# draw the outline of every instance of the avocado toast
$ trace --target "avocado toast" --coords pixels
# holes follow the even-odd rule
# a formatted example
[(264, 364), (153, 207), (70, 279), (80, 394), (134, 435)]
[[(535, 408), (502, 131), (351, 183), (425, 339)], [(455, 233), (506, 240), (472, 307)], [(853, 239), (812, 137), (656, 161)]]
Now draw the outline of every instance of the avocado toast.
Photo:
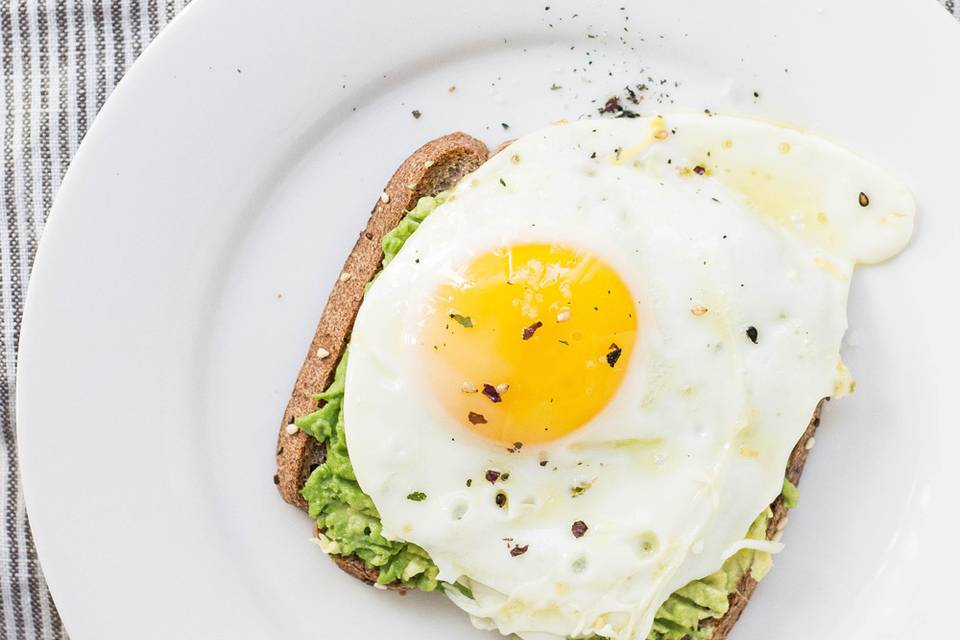
[[(328, 300), (283, 417), (276, 451), (278, 472), (274, 479), (284, 500), (306, 511), (316, 523), (317, 541), (344, 571), (363, 581), (399, 591), (414, 588), (430, 591), (437, 587), (436, 568), (426, 553), (414, 544), (388, 540), (381, 535), (377, 510), (355, 481), (343, 434), (342, 403), (347, 347), (353, 323), (368, 284), (444, 197), (444, 192), (484, 163), (489, 155), (484, 143), (456, 132), (425, 144), (401, 165), (379, 197), (367, 225), (350, 254)], [(771, 562), (768, 553), (744, 549), (727, 560), (722, 570), (681, 588), (661, 606), (649, 638), (656, 640), (722, 640), (730, 631)], [(819, 420), (821, 404), (816, 409), (805, 433), (793, 450), (785, 474), (784, 492), (755, 522), (747, 537), (777, 540), (786, 523), (786, 512), (795, 503), (797, 483)], [(440, 583), (445, 588), (464, 588)]]

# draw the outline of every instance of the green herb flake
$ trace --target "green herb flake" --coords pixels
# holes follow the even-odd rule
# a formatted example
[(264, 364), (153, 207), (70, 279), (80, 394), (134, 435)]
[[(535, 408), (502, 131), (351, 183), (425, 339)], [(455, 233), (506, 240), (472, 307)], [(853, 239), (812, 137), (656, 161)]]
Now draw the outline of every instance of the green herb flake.
[(582, 482), (572, 487), (570, 491), (572, 497), (577, 497), (581, 495), (589, 489), (592, 485), (594, 481), (590, 481), (586, 482)]
[(455, 320), (457, 323), (466, 328), (473, 328), (474, 326), (471, 317), (462, 315), (461, 314), (451, 313), (449, 317)]
[(427, 497), (425, 493), (418, 491), (410, 493), (406, 496), (408, 500), (419, 502), (424, 501)]

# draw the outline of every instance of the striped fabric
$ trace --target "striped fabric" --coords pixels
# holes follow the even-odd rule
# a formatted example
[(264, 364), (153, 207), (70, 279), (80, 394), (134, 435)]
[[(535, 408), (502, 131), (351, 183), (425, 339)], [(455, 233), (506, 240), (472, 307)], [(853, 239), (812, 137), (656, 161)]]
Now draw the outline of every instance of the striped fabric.
[[(14, 407), (15, 360), (24, 293), (40, 235), (58, 187), (86, 131), (110, 92), (143, 49), (190, 0), (0, 0), (0, 36), (2, 40), (2, 126), (3, 172), (0, 176), (0, 353), (0, 423), (2, 427), (0, 467), (0, 640), (29, 640), (67, 637), (43, 578), (32, 541), (18, 475)], [(960, 0), (940, 0), (951, 13), (960, 18)]]
[(3, 0), (0, 9), (0, 34), (2, 46), (3, 92), (0, 97), (3, 107), (2, 137), (3, 165), (0, 214), (0, 422), (2, 426), (0, 469), (0, 639), (29, 640), (67, 637), (42, 576), (28, 525), (19, 478), (15, 444), (14, 386), (22, 301), (37, 245), (56, 190), (93, 118), (134, 59), (189, 0)]

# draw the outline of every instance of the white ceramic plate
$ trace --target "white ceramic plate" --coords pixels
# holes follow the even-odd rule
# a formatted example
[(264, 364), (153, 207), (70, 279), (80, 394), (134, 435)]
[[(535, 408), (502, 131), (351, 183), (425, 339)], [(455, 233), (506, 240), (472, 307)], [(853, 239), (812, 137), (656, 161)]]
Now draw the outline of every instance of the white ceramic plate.
[(22, 464), (29, 511), (47, 579), (74, 640), (137, 638), (487, 638), (441, 597), (415, 594), (402, 598), (366, 587), (342, 573), (307, 541), (312, 527), (303, 515), (280, 501), (271, 482), (277, 423), (333, 278), (387, 178), (398, 163), (425, 140), (462, 128), (492, 144), (556, 119), (595, 114), (599, 103), (627, 83), (646, 82), (671, 97), (642, 104), (641, 111), (701, 109), (774, 118), (818, 131), (894, 171), (914, 189), (921, 211), (914, 244), (895, 262), (858, 272), (850, 305), (851, 327), (845, 357), (860, 382), (856, 396), (831, 407), (802, 485), (802, 504), (792, 515), (786, 548), (735, 632), (736, 640), (945, 637), (958, 573), (956, 490), (958, 318), (960, 80), (947, 62), (960, 60), (960, 29), (934, 1), (770, 2), (766, 0), (590, 3), (576, 8), (567, 0), (383, 3), (375, 9), (355, 2), (196, 0), (140, 59), (97, 119), (67, 177), (44, 236), (30, 287), (22, 335), (18, 403)]

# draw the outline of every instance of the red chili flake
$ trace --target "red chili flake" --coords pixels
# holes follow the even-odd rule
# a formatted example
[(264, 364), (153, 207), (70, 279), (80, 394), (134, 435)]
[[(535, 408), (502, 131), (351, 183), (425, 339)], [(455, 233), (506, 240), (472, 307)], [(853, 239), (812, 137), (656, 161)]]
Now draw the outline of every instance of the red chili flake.
[(472, 411), (468, 413), (468, 419), (470, 423), (475, 425), (480, 424), (486, 424), (487, 422), (486, 418), (481, 414)]
[(619, 359), (622, 353), (622, 349), (614, 343), (612, 343), (609, 348), (610, 350), (606, 355), (606, 360), (610, 367), (613, 368)]
[(507, 448), (507, 452), (513, 453), (521, 449), (524, 443), (520, 442), (515, 442), (512, 447)]
[(622, 110), (622, 106), (620, 105), (619, 98), (615, 96), (608, 99), (603, 107), (599, 109), (599, 113), (603, 114), (606, 113), (612, 113), (617, 112)]
[(497, 479), (501, 476), (501, 472), (494, 470), (487, 470), (485, 474), (485, 479), (491, 483), (495, 483)]
[(706, 170), (702, 165), (698, 165), (693, 168), (693, 170), (697, 175), (701, 175), (701, 176), (705, 174)]
[(484, 382), (482, 390), (482, 394), (495, 403), (498, 403), (502, 401), (501, 395), (493, 385)]
[(582, 521), (577, 521), (572, 524), (571, 529), (572, 534), (575, 538), (579, 538), (583, 536), (588, 529), (587, 525)]
[(528, 545), (517, 545), (510, 550), (510, 554), (512, 557), (516, 557), (526, 553), (528, 549)]
[(495, 495), (495, 502), (498, 507), (502, 508), (506, 505), (507, 498), (506, 494), (500, 492)]
[(523, 330), (522, 336), (523, 340), (528, 340), (533, 337), (535, 333), (539, 328), (543, 326), (542, 322), (538, 320), (534, 323)]

